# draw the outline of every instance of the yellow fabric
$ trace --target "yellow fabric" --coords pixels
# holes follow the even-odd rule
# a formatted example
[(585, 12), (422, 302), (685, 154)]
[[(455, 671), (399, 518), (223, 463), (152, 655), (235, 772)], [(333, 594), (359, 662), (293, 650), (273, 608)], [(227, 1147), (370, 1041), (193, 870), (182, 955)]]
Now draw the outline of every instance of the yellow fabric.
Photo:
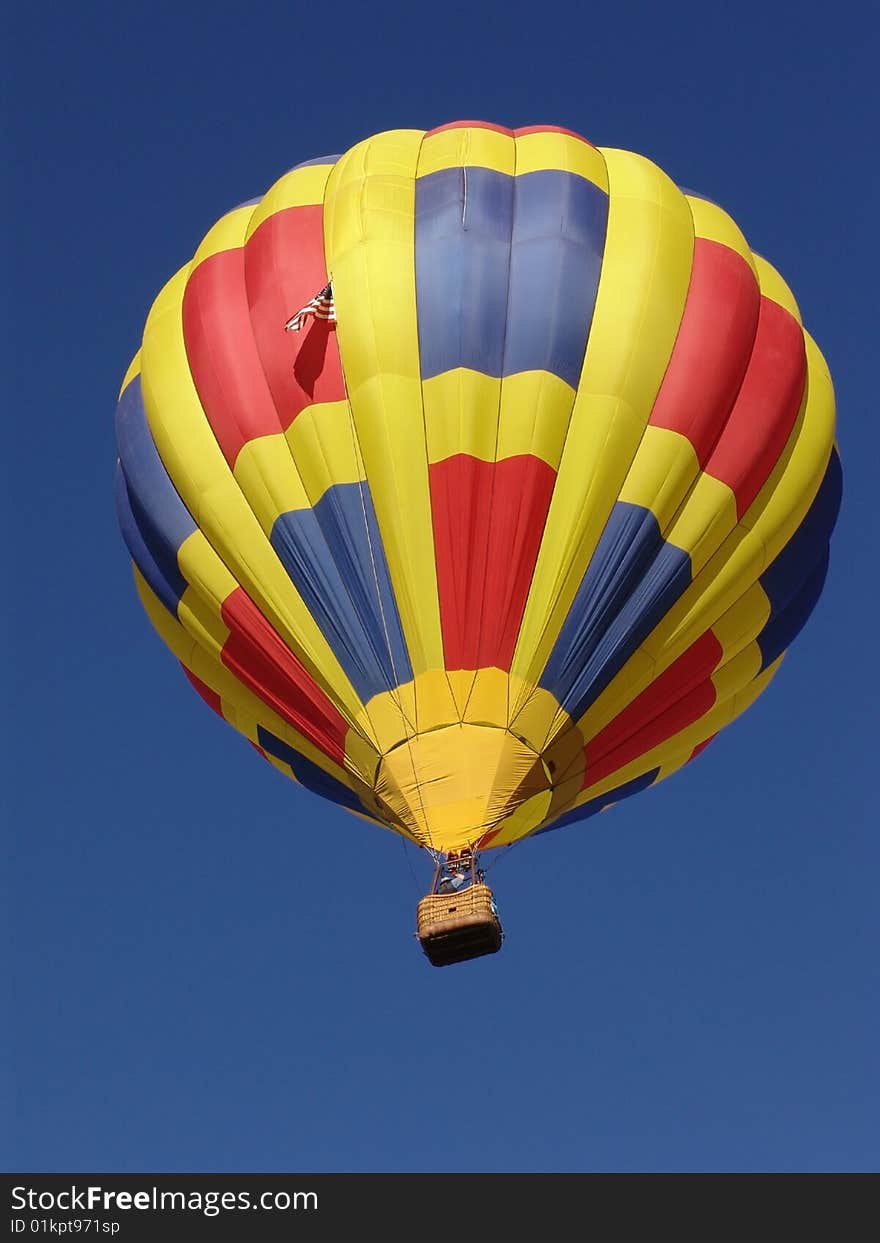
[[(752, 252), (737, 225), (719, 206), (684, 194), (650, 161), (628, 152), (594, 148), (562, 132), (509, 135), (472, 125), (431, 134), (401, 129), (364, 140), (337, 161), (294, 170), (276, 181), (258, 205), (230, 211), (210, 230), (187, 265), (159, 293), (123, 387), (140, 373), (148, 426), (171, 483), (199, 529), (174, 546), (185, 588), (163, 604), (138, 572), (137, 588), (152, 624), (185, 667), (219, 698), (223, 716), (256, 745), (266, 730), (358, 795), (365, 813), (431, 849), (514, 842), (563, 814), (655, 769), (660, 780), (686, 763), (695, 748), (746, 708), (774, 676), (780, 660), (763, 670), (758, 639), (771, 614), (759, 577), (796, 532), (821, 483), (833, 442), (834, 400), (826, 363), (806, 333), (807, 381), (800, 411), (782, 455), (746, 513), (738, 517), (732, 488), (702, 471), (687, 436), (648, 423), (676, 341), (691, 277), (695, 237), (727, 246), (749, 264), (762, 292), (801, 321), (794, 295), (774, 267)], [(596, 301), (577, 388), (547, 371), (522, 371), (496, 378), (459, 366), (422, 380), (416, 284), (416, 188), (421, 179), (456, 168), (490, 170), (517, 179), (548, 169), (566, 171), (608, 196), (608, 220)], [(185, 349), (182, 309), (186, 282), (199, 263), (241, 246), (278, 213), (299, 208), (322, 214), (325, 258), (336, 308), (335, 336), (343, 366), (346, 399), (316, 403), (279, 420), (278, 432), (246, 439), (230, 468), (199, 400)], [(429, 469), (461, 453), (488, 464), (530, 454), (557, 474), (528, 590), (511, 669), (446, 670), (433, 523)], [(363, 483), (373, 508), (412, 672), (363, 703), (331, 644), (332, 621), (322, 631), (271, 543), (281, 517), (304, 523), (329, 489)], [(691, 583), (577, 721), (539, 683), (613, 508), (618, 501), (650, 511), (666, 544), (688, 555)], [(348, 728), (342, 764), (330, 759), (237, 678), (222, 660), (229, 633), (222, 607), (241, 586), (341, 715)], [(698, 721), (586, 788), (584, 746), (709, 630), (722, 651), (712, 676), (717, 701)], [(363, 582), (355, 606), (368, 613)], [(288, 777), (291, 766), (267, 756)]]
[(345, 716), (353, 720), (362, 706), (328, 643), (283, 568), (225, 460), (203, 412), (188, 364), (183, 340), (181, 304), (189, 267), (181, 269), (167, 284), (154, 303), (146, 323), (142, 348), (142, 382), (144, 403), (152, 435), (161, 456), (189, 512), (240, 583)]
[(416, 173), (422, 136), (419, 131), (393, 131), (363, 142), (344, 155), (330, 175), (325, 198), (325, 245), (327, 269), (332, 278), (338, 323), (338, 339), (352, 415), (376, 513), (412, 666), (416, 673), (444, 667), (435, 566), (424, 419), (413, 414), (421, 411), (421, 386), (415, 300), (414, 222)]
[(602, 149), (609, 179), (608, 229), (596, 304), (581, 376), (511, 670), (526, 683), (537, 683), (640, 443), (671, 354), (688, 287), (693, 255), (693, 220), (686, 201), (668, 177), (651, 162), (629, 152)]
[(506, 730), (482, 725), (452, 724), (405, 741), (385, 755), (379, 767), (376, 792), (392, 819), (406, 828), (426, 846), (447, 850), (470, 845), (529, 800), (540, 823), (542, 808), (549, 806), (549, 779), (538, 754)]

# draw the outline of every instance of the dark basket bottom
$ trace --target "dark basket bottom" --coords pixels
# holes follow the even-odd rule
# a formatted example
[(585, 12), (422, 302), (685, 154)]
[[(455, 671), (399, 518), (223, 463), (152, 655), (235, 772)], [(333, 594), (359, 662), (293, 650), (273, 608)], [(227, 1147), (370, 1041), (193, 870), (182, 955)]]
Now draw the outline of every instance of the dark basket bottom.
[(498, 952), (502, 947), (503, 933), (499, 923), (493, 919), (476, 922), (471, 918), (459, 928), (449, 928), (450, 920), (444, 921), (444, 930), (435, 932), (425, 931), (419, 938), (423, 951), (433, 966), (444, 966)]

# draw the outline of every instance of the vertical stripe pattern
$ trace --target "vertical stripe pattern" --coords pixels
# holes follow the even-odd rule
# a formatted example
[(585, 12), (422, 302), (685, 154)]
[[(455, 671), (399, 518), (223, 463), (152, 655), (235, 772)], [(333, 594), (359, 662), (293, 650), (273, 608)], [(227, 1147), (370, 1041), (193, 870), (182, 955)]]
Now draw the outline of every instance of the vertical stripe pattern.
[[(156, 300), (117, 404), (116, 508), (145, 611), (199, 695), (274, 767), (313, 792), (432, 849), (499, 846), (582, 820), (684, 767), (766, 688), (821, 595), (842, 491), (830, 375), (787, 285), (717, 203), (677, 188), (654, 163), (630, 152), (598, 148), (565, 128), (466, 121), (375, 135), (341, 155), (305, 161), (219, 220)], [(337, 317), (286, 334), (288, 318), (330, 283)]]

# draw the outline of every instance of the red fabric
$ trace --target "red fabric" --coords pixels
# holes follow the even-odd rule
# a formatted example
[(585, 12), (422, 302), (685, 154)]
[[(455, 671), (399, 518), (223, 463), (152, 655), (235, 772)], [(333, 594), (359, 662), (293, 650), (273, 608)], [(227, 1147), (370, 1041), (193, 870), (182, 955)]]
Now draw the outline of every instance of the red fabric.
[(491, 122), (475, 120), (463, 120), (444, 124), (427, 132), (425, 138), (449, 130), (464, 128), (479, 128), (497, 132), (514, 137), (518, 137), (534, 133), (552, 132), (566, 134), (583, 142), (590, 146), (594, 145), (577, 132), (562, 127), (550, 125), (537, 125), (511, 129)]
[(462, 120), (447, 123), (426, 132), (425, 137), (429, 137), (436, 134), (449, 130), (464, 128), (478, 128), (490, 130), (504, 134), (512, 137), (515, 131), (499, 125), (485, 121), (473, 120)]
[(323, 247), (323, 209), (320, 205), (285, 209), (264, 220), (245, 247), (219, 252), (200, 263), (189, 276), (183, 299), (183, 331), (188, 360), (203, 409), (228, 463), (233, 466), (242, 446), (250, 440), (286, 430), (300, 411), (313, 403), (343, 400), (345, 392), (334, 324), (313, 320), (299, 333), (284, 331), (289, 318), (327, 284)]
[(220, 696), (215, 692), (185, 666), (181, 665), (184, 673), (191, 684), (206, 704), (216, 713), (220, 716), (223, 716)]
[(254, 438), (280, 432), (281, 426), (262, 368), (254, 340), (245, 292), (243, 251), (238, 248), (221, 252), (206, 259), (190, 274), (184, 294), (182, 315), (185, 347), (193, 378), (204, 412), (227, 462), (232, 467), (243, 444)]
[(556, 476), (554, 470), (539, 458), (523, 455), (489, 463), (461, 453), (430, 466), (430, 485), (440, 607), (446, 665), (447, 669), (510, 668)]
[(697, 745), (693, 750), (687, 762), (689, 762), (701, 753), (717, 736), (717, 734), (713, 734)]
[(692, 724), (714, 705), (716, 694), (711, 676), (722, 657), (723, 649), (710, 629), (705, 633), (601, 731), (590, 741), (585, 750), (586, 763), (584, 789), (612, 773)]
[(238, 587), (228, 596), (222, 607), (222, 619), (231, 632), (220, 654), (223, 663), (258, 697), (330, 758), (339, 763), (343, 763), (347, 728), (345, 720), (305, 668), (289, 650), (284, 642), (243, 589)]
[(787, 443), (798, 414), (806, 377), (806, 363), (803, 331), (795, 318), (786, 310), (768, 298), (762, 298), (757, 333), (750, 362), (733, 410), (705, 466), (706, 472), (728, 484), (736, 496), (738, 518), (746, 511), (771, 473)]
[(345, 400), (345, 391), (335, 326), (324, 321), (312, 321), (300, 333), (284, 331), (285, 322), (329, 283), (324, 254), (323, 205), (291, 207), (277, 212), (261, 223), (245, 246), (245, 277), (252, 329), (264, 375), (285, 431), (302, 410), (315, 403)]
[(576, 132), (566, 128), (552, 125), (538, 125), (518, 128), (513, 131), (515, 137), (518, 137), (534, 133), (543, 133), (545, 132), (565, 134), (579, 140), (587, 145), (595, 148), (591, 142)]
[(758, 325), (760, 294), (754, 274), (744, 259), (728, 247), (706, 239), (696, 238), (692, 271), (682, 319), (667, 370), (653, 407), (649, 424), (679, 432), (691, 442), (701, 467), (705, 464), (733, 407), (749, 363)]

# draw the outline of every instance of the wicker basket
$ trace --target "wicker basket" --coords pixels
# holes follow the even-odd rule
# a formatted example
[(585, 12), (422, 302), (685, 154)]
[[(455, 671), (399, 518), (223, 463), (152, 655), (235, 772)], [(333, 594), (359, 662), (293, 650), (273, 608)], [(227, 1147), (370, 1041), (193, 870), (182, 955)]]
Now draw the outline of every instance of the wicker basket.
[(484, 884), (476, 884), (455, 893), (429, 895), (419, 902), (417, 912), (417, 936), (426, 955), (433, 965), (441, 966), (499, 951), (503, 940), (503, 931), (494, 906), (492, 891)]

